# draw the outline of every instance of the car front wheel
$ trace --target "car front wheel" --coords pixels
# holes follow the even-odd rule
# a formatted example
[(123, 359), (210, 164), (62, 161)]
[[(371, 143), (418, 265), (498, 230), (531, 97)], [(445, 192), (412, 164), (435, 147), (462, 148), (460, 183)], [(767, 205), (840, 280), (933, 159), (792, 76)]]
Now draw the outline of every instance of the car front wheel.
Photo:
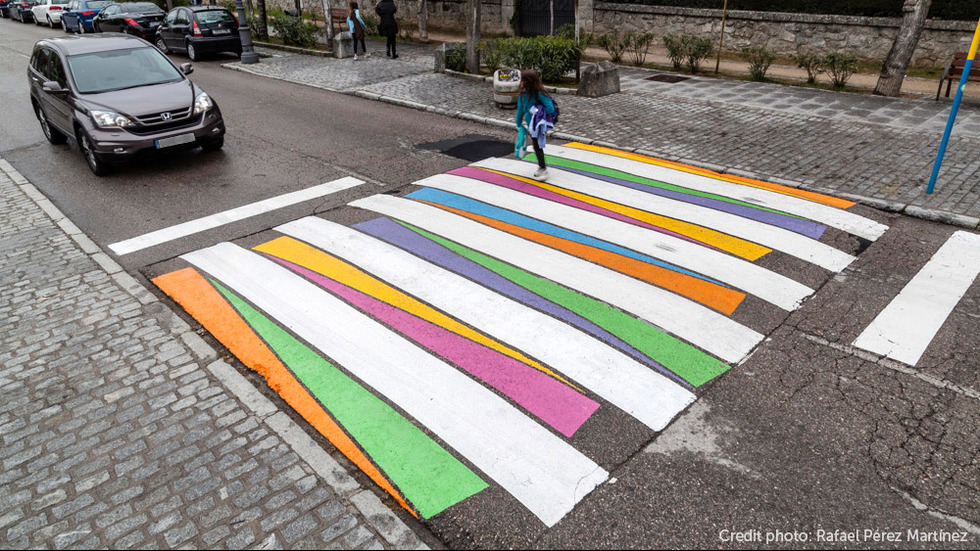
[(159, 50), (165, 54), (169, 54), (170, 51), (163, 37), (158, 36), (156, 40), (156, 45)]
[(200, 141), (199, 143), (203, 151), (216, 151), (222, 148), (224, 144), (224, 136), (222, 135), (221, 137), (211, 140), (204, 141)]
[(77, 137), (79, 148), (91, 171), (98, 176), (103, 176), (109, 173), (109, 166), (99, 158), (94, 149), (90, 139), (84, 131), (79, 128)]
[(84, 34), (85, 32), (84, 26), (81, 20), (79, 19), (77, 23), (77, 33), (80, 34)]

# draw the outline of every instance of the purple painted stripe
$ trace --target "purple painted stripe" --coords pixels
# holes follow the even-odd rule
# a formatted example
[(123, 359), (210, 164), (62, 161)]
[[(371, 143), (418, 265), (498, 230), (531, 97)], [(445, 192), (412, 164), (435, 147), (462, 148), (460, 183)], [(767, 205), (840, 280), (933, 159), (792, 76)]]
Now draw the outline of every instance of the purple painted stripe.
[(702, 206), (716, 210), (726, 212), (786, 229), (819, 240), (828, 226), (808, 220), (757, 209), (714, 199), (678, 192), (582, 170), (564, 167), (554, 167), (561, 170), (628, 187), (660, 196)]
[(448, 174), (452, 174), (482, 181), (552, 201), (588, 211), (675, 237), (713, 249), (718, 250), (718, 248), (688, 236), (645, 222), (633, 218), (611, 210), (596, 206), (586, 202), (559, 194), (516, 179), (489, 171), (471, 167), (465, 167), (449, 171)]
[(274, 260), (330, 291), (425, 347), (500, 391), (567, 437), (571, 437), (598, 408), (600, 404), (550, 376), (527, 365), (479, 344), (322, 275), (282, 259), (270, 257)]
[(358, 230), (393, 244), (417, 255), (435, 264), (473, 280), (505, 296), (558, 318), (616, 348), (686, 387), (691, 387), (686, 381), (606, 330), (581, 316), (520, 286), (484, 267), (402, 226), (387, 218), (381, 217), (352, 226)]

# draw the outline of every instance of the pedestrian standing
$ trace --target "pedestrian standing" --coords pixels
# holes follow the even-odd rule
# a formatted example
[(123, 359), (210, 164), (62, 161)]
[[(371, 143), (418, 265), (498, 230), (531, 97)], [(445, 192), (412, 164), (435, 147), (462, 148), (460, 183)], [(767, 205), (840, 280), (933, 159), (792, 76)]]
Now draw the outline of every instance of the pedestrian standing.
[(354, 60), (358, 60), (357, 51), (358, 41), (360, 41), (361, 49), (363, 54), (367, 53), (364, 39), (365, 35), (365, 24), (360, 14), (357, 2), (353, 1), (349, 3), (349, 10), (347, 20), (347, 24), (353, 38)]
[(381, 0), (375, 9), (377, 14), (380, 18), (379, 30), (382, 35), (386, 36), (386, 55), (394, 59), (398, 58), (396, 51), (396, 36), (398, 32), (398, 27), (394, 15), (397, 11), (397, 7), (392, 0)]
[(519, 88), (519, 96), (516, 113), (515, 124), (520, 133), (522, 126), (526, 125), (539, 166), (533, 177), (538, 180), (545, 180), (548, 176), (544, 153), (546, 132), (554, 127), (556, 112), (554, 101), (543, 89), (542, 81), (535, 70), (523, 70), (521, 74), (521, 80)]

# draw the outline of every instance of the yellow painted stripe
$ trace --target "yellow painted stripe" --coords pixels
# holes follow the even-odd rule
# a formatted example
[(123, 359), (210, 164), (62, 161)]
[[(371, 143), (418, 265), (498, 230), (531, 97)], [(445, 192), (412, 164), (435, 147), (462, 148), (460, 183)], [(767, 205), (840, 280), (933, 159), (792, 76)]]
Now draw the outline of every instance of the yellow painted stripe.
[(559, 187), (512, 174), (495, 170), (481, 169), (515, 179), (555, 193), (597, 206), (695, 239), (740, 257), (753, 261), (771, 252), (771, 249), (740, 238), (694, 224), (659, 215)]
[(618, 157), (666, 167), (719, 180), (769, 190), (786, 195), (793, 196), (838, 208), (846, 209), (857, 203), (818, 193), (748, 178), (715, 172), (710, 170), (639, 154), (622, 151), (610, 148), (579, 143), (563, 144), (567, 147), (607, 154)]
[(284, 236), (258, 246), (254, 250), (274, 256), (311, 270), (393, 306), (528, 365), (561, 381), (581, 392), (579, 388), (536, 361), (511, 348), (476, 331), (348, 263), (307, 244), (292, 238)]

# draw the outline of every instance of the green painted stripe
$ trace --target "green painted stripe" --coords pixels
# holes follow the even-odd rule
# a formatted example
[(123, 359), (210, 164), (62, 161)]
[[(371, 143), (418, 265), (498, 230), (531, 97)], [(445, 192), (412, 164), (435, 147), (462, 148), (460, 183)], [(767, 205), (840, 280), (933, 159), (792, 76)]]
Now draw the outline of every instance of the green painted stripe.
[(212, 280), (213, 284), (282, 360), (298, 379), (363, 449), (422, 516), (428, 518), (488, 487), (484, 481), (403, 416), (234, 294)]
[[(672, 191), (726, 202), (799, 219), (803, 218), (780, 211), (741, 201), (727, 197), (706, 192), (699, 191), (639, 176), (629, 173), (609, 168), (564, 158), (546, 155), (547, 163), (556, 166), (569, 168), (620, 179)], [(525, 162), (531, 162), (527, 158)]]
[(706, 383), (729, 369), (728, 365), (709, 355), (632, 316), (599, 301), (463, 246), (405, 223), (398, 222), (404, 226), (429, 239), (523, 287), (590, 320), (634, 347), (696, 387)]

